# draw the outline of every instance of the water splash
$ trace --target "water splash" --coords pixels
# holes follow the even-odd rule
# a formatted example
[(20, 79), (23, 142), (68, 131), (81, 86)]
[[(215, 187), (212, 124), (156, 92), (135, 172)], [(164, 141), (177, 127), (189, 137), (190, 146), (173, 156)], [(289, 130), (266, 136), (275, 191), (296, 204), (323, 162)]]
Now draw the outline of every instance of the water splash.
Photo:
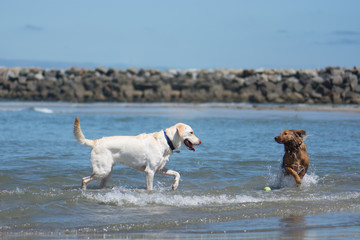
[[(269, 172), (267, 178), (267, 186), (269, 186), (272, 188), (296, 187), (297, 185), (295, 180), (292, 176), (286, 175), (284, 175), (283, 169), (279, 169), (277, 173), (274, 173), (276, 174), (270, 172), (271, 168), (269, 168)], [(318, 184), (319, 180), (319, 176), (318, 176), (313, 172), (305, 175), (302, 181), (301, 188), (308, 188)]]

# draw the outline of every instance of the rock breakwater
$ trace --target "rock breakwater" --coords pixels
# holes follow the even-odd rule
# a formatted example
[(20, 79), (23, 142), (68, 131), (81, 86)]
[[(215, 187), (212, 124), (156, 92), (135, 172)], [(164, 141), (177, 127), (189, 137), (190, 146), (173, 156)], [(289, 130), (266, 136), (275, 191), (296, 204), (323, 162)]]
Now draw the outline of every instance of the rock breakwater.
[(269, 70), (263, 69), (254, 70), (250, 69), (232, 70), (228, 69), (214, 70), (176, 70), (160, 71), (152, 69), (140, 69), (130, 68), (126, 70), (99, 67), (95, 69), (79, 69), (75, 67), (65, 70), (30, 68), (0, 68), (0, 99), (15, 100), (86, 102), (104, 101), (113, 102), (238, 102), (261, 103), (303, 103), (360, 104), (360, 68), (355, 67), (351, 69), (332, 67), (315, 70), (278, 69)]

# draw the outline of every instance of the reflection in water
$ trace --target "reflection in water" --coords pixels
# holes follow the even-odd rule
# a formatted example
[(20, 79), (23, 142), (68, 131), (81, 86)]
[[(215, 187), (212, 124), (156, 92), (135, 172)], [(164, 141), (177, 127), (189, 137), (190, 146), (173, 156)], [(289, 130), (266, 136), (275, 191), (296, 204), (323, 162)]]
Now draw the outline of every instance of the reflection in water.
[(304, 216), (296, 216), (295, 215), (291, 216), (285, 217), (281, 219), (279, 224), (280, 226), (283, 230), (282, 234), (284, 238), (299, 239), (305, 239), (306, 233), (307, 232), (306, 223)]

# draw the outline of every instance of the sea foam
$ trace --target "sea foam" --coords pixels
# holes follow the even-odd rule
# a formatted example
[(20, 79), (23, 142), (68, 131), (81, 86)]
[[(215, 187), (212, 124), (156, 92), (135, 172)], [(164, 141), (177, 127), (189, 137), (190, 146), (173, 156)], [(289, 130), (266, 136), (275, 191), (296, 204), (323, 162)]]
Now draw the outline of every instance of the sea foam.
[(149, 193), (145, 191), (124, 190), (114, 189), (113, 191), (104, 193), (84, 193), (84, 196), (89, 199), (97, 201), (101, 203), (110, 204), (114, 204), (118, 206), (143, 206), (160, 205), (164, 206), (185, 207), (206, 206), (210, 205), (233, 204), (237, 203), (258, 202), (263, 200), (263, 199), (245, 195), (239, 196), (241, 195), (232, 196), (227, 194), (215, 195), (196, 195), (174, 194), (163, 192)]
[[(104, 204), (114, 205), (124, 207), (133, 207), (138, 206), (142, 207), (149, 206), (161, 206), (184, 207), (222, 206), (228, 204), (228, 205), (239, 204), (247, 204), (271, 202), (292, 201), (310, 202), (323, 201), (336, 201), (354, 199), (360, 200), (360, 193), (356, 192), (350, 192), (328, 195), (321, 193), (313, 193), (305, 195), (290, 195), (285, 192), (287, 190), (273, 191), (269, 192), (261, 191), (252, 191), (247, 194), (239, 194), (233, 195), (225, 193), (223, 194), (210, 194), (208, 193), (203, 195), (198, 193), (193, 194), (181, 192), (177, 193), (172, 193), (164, 191), (154, 192), (148, 192), (144, 190), (127, 190), (116, 188), (108, 192), (83, 192), (83, 196), (89, 200)], [(313, 184), (314, 179), (310, 177), (304, 183)]]
[(36, 107), (32, 109), (34, 110), (34, 111), (43, 113), (50, 114), (54, 113), (54, 111), (48, 108), (40, 108)]

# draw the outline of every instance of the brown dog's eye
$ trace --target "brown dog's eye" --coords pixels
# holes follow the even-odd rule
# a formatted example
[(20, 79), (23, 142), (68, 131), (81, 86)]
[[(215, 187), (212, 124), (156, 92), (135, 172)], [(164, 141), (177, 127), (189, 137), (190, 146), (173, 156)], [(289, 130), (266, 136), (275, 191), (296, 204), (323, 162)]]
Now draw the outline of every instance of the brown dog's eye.
[(284, 135), (287, 135), (287, 133), (284, 133)]

